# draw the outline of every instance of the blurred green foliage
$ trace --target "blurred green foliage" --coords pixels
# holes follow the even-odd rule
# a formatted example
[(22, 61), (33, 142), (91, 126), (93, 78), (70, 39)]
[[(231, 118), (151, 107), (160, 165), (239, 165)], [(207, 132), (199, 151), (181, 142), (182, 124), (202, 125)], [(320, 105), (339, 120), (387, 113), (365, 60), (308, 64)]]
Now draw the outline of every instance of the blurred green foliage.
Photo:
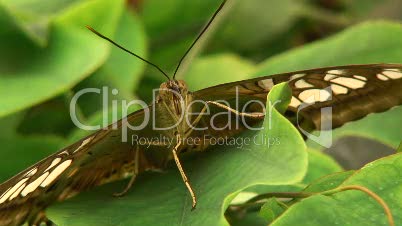
[[(76, 129), (68, 113), (70, 98), (83, 87), (99, 88), (106, 86), (118, 89), (117, 100), (139, 98), (150, 102), (152, 89), (158, 87), (165, 79), (159, 72), (101, 40), (86, 29), (84, 25), (89, 25), (131, 50), (159, 65), (172, 74), (178, 61), (219, 4), (220, 0), (129, 0), (0, 0), (0, 153), (3, 157), (0, 163), (0, 177), (2, 181), (53, 152), (88, 133)], [(369, 63), (402, 63), (402, 0), (369, 1), (327, 0), (230, 0), (217, 20), (191, 53), (181, 69), (178, 78), (185, 79), (192, 91), (218, 84), (270, 74), (317, 67)], [(248, 188), (257, 193), (291, 190), (300, 191), (316, 179), (343, 169), (329, 157), (312, 149), (308, 151), (309, 166), (299, 136), (295, 134), (286, 154), (279, 150), (263, 164), (253, 164), (254, 157), (246, 161), (248, 152), (231, 155), (227, 152), (209, 153), (205, 156), (189, 158), (187, 165), (197, 165), (188, 171), (200, 191), (205, 206), (192, 213), (188, 212), (187, 194), (174, 167), (164, 175), (150, 174), (140, 178), (135, 192), (131, 192), (128, 197), (120, 200), (109, 199), (108, 195), (118, 189), (121, 184), (112, 184), (76, 198), (49, 211), (61, 223), (69, 223), (74, 218), (74, 225), (105, 224), (120, 221), (126, 224), (145, 223), (156, 225), (206, 225), (227, 225), (223, 213), (230, 202), (242, 189), (261, 183), (261, 188)], [(336, 130), (335, 138), (347, 135), (368, 137), (395, 148), (400, 142), (402, 119), (400, 106), (387, 112), (371, 116)], [(302, 210), (326, 204), (333, 208), (337, 205), (345, 205), (344, 200), (353, 199), (360, 205), (368, 204), (362, 196), (352, 193), (339, 196), (340, 203), (318, 196), (294, 206), (274, 224), (306, 222), (320, 213)], [(78, 111), (81, 121), (91, 124), (99, 122), (103, 103), (98, 94), (80, 98)], [(377, 174), (368, 169), (354, 175), (346, 175), (351, 182), (364, 175), (377, 183), (387, 185), (389, 177), (379, 178), (380, 174), (392, 173), (393, 178), (401, 178), (392, 167), (376, 162)], [(234, 225), (249, 225), (253, 222), (267, 222), (266, 218), (254, 213), (241, 218), (229, 214), (227, 219)], [(370, 215), (375, 225), (386, 225), (382, 211), (369, 202), (370, 209), (358, 213), (362, 216)], [(402, 208), (395, 200), (401, 200), (400, 180), (394, 183), (393, 196), (385, 197), (394, 209)], [(284, 122), (283, 131), (275, 132), (293, 134), (292, 127)], [(330, 208), (322, 218), (332, 219)], [(400, 154), (392, 157), (392, 161), (400, 163)], [(354, 218), (345, 218), (341, 224), (357, 220)], [(79, 213), (87, 215), (80, 218), (68, 217)], [(267, 204), (262, 216), (271, 213)], [(95, 211), (94, 207), (110, 205)], [(336, 224), (324, 220), (326, 226)], [(380, 195), (385, 193), (373, 187)], [(285, 120), (278, 115), (278, 121)], [(164, 203), (160, 200), (171, 200)]]

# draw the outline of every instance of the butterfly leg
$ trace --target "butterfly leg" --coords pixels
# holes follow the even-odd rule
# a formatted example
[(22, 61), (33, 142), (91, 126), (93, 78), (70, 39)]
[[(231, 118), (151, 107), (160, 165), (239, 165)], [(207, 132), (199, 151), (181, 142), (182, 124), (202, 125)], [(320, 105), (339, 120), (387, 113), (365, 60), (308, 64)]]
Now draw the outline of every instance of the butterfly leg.
[[(256, 119), (263, 119), (265, 116), (265, 114), (260, 112), (250, 113), (248, 113), (240, 112), (236, 110), (218, 102), (212, 101), (206, 101), (207, 104), (215, 105), (216, 106), (229, 111), (237, 115), (251, 118)], [(207, 109), (207, 108), (206, 104), (193, 122), (191, 127), (187, 130), (185, 134), (187, 138), (190, 135), (194, 128), (199, 122), (200, 121), (203, 114)]]
[(218, 102), (212, 101), (208, 101), (205, 103), (214, 105), (216, 106), (227, 110), (237, 115), (242, 116), (248, 117), (256, 119), (263, 119), (265, 116), (265, 114), (260, 112), (250, 113), (248, 113), (240, 112), (236, 110)]
[(121, 197), (123, 196), (129, 191), (133, 184), (138, 174), (139, 168), (139, 150), (138, 145), (135, 152), (134, 170), (133, 174), (125, 188), (122, 192), (114, 193), (113, 196), (117, 197)]
[(40, 211), (32, 220), (31, 219), (28, 223), (29, 226), (39, 226), (45, 224), (47, 226), (55, 226), (56, 224), (47, 218), (45, 213), (44, 211)]
[(177, 135), (177, 143), (175, 147), (174, 147), (172, 151), (175, 162), (178, 168), (184, 182), (192, 198), (192, 210), (194, 210), (196, 206), (197, 202), (195, 194), (189, 181), (181, 165), (180, 161), (178, 157), (177, 151), (181, 144), (181, 142), (180, 135)]

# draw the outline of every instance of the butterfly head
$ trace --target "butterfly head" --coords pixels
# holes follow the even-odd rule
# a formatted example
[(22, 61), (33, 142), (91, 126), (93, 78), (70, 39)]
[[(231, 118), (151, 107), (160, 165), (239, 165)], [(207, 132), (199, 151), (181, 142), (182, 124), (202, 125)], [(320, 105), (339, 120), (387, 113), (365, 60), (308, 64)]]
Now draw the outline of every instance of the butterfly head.
[(170, 80), (166, 82), (161, 84), (158, 97), (158, 102), (161, 101), (165, 102), (169, 107), (174, 108), (174, 112), (175, 112), (179, 115), (180, 115), (184, 106), (184, 101), (189, 92), (186, 83), (182, 80)]
[(182, 80), (170, 80), (166, 82), (161, 84), (161, 88), (169, 89), (174, 91), (175, 92), (179, 94), (184, 95), (188, 92), (187, 84)]

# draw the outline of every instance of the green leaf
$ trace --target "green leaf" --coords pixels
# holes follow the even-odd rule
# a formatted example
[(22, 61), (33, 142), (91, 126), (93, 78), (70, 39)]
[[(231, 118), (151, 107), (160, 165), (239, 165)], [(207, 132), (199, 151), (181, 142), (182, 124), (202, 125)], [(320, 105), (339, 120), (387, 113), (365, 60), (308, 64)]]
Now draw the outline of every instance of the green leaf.
[(205, 57), (201, 57), (194, 60), (190, 66), (188, 71), (185, 75), (184, 79), (188, 85), (190, 90), (198, 90), (209, 87), (225, 83), (236, 81), (244, 80), (250, 78), (250, 74), (254, 67), (252, 63), (236, 55), (228, 53), (222, 54), (209, 55)]
[(309, 184), (321, 178), (331, 174), (341, 172), (342, 168), (337, 162), (328, 155), (319, 151), (309, 148), (307, 149), (308, 159), (308, 167), (307, 172), (302, 181), (296, 184), (284, 186), (267, 186), (259, 185), (246, 190), (250, 192), (254, 192), (257, 194), (261, 194), (271, 192), (292, 192), (301, 191)]
[(56, 1), (52, 0), (4, 0), (0, 2), (0, 8), (6, 11), (11, 20), (13, 20), (15, 25), (25, 33), (27, 37), (41, 46), (45, 46), (47, 43), (51, 21), (57, 16), (57, 14), (65, 10), (72, 5), (76, 4), (78, 0), (60, 0)]
[[(142, 12), (141, 13), (149, 39), (151, 48), (150, 60), (169, 74), (173, 74), (174, 70), (183, 54), (187, 51), (205, 24), (210, 18), (221, 2), (216, 0), (196, 1), (176, 0), (160, 1), (150, 0), (141, 4)], [(227, 4), (220, 13), (216, 20), (188, 54), (182, 63), (177, 75), (180, 80), (187, 70), (189, 65), (200, 52), (204, 49), (206, 41), (217, 31), (222, 21), (234, 2), (228, 0)], [(148, 68), (141, 84), (142, 89), (139, 89), (137, 94), (144, 100), (150, 101), (149, 94), (143, 90), (151, 90), (159, 87), (162, 82), (166, 81), (164, 77), (153, 68), (149, 67)]]
[(216, 39), (212, 45), (219, 46), (228, 46), (238, 51), (244, 52), (248, 52), (262, 48), (266, 48), (267, 43), (278, 37), (282, 33), (289, 30), (292, 25), (296, 22), (302, 4), (300, 1), (288, 0), (276, 1), (254, 0), (242, 1), (236, 0), (236, 3), (228, 16), (228, 18), (217, 33)]
[[(209, 19), (212, 14), (217, 8), (220, 2), (215, 0), (197, 1), (191, 2), (183, 0), (168, 0), (166, 1), (150, 0), (143, 3), (142, 8), (142, 16), (148, 32), (152, 39), (162, 39), (163, 36), (167, 37), (169, 33), (173, 33), (182, 30), (192, 24), (195, 24), (201, 26)], [(191, 36), (196, 36), (196, 32)]]
[(61, 148), (60, 144), (64, 141), (60, 138), (55, 136), (23, 136), (12, 135), (14, 136), (2, 137), (0, 135), (0, 143), (2, 147), (0, 152), (1, 156), (6, 157), (1, 159), (0, 164), (0, 183), (10, 178), (26, 168), (31, 165), (37, 162), (43, 158), (53, 153), (57, 149)]
[(313, 182), (315, 182), (321, 178), (334, 173), (341, 172), (342, 168), (328, 155), (314, 149), (308, 148), (308, 167), (307, 172), (303, 180), (297, 183), (290, 185), (278, 186), (258, 185), (249, 188), (245, 191), (254, 193), (255, 195), (259, 194), (263, 194), (273, 192), (299, 192), (306, 188), (306, 186)]
[[(341, 167), (330, 157), (322, 152), (310, 149), (308, 152), (308, 171), (302, 182), (293, 185), (283, 186), (266, 186), (261, 185), (249, 188), (247, 191), (252, 191), (255, 195), (260, 194), (264, 194), (274, 192), (320, 192), (336, 188), (338, 186), (345, 181), (348, 177), (352, 175), (354, 171), (341, 172)], [(272, 221), (285, 211), (284, 206), (279, 204), (275, 198), (271, 198), (261, 207), (260, 216), (264, 217), (267, 221), (265, 223)], [(253, 217), (253, 213), (247, 213), (246, 219), (254, 219), (257, 217)], [(305, 184), (311, 184), (307, 186), (307, 188)]]
[[(142, 73), (145, 67), (145, 63), (124, 52), (114, 47), (108, 60), (98, 73), (103, 73), (107, 74), (108, 78), (120, 91), (122, 96), (128, 96), (132, 97), (133, 95), (134, 88), (137, 88), (141, 73)], [(122, 44), (125, 48), (130, 49), (140, 56), (147, 58), (147, 46), (145, 32), (140, 20), (133, 12), (126, 8), (123, 13), (116, 31), (116, 42)]]
[[(272, 226), (287, 225), (297, 225), (301, 222), (306, 225), (385, 225), (389, 225), (383, 208), (369, 196), (361, 191), (351, 190), (332, 194), (328, 196), (318, 194), (302, 200), (292, 206), (273, 223)], [(402, 207), (401, 198), (402, 200), (402, 174), (400, 170), (402, 166), (402, 154), (396, 154), (370, 163), (347, 178), (339, 187), (354, 185), (359, 185), (367, 188), (382, 198), (390, 208), (395, 221), (395, 225), (402, 225), (402, 217), (398, 214)], [(339, 183), (340, 179), (343, 180), (347, 173), (343, 173), (331, 178), (335, 184)]]
[[(48, 48), (41, 50), (32, 48), (30, 53), (26, 55), (20, 55), (20, 61), (12, 61), (12, 68), (2, 70), (0, 78), (0, 95), (11, 97), (9, 98), (1, 98), (0, 103), (2, 107), (0, 110), (0, 117), (23, 109), (55, 96), (67, 90), (90, 73), (103, 62), (107, 54), (107, 50), (103, 44), (98, 41), (91, 40), (92, 37), (78, 30), (68, 27), (59, 26), (53, 29)], [(14, 44), (18, 43), (22, 47), (29, 43), (17, 39)], [(89, 59), (85, 61), (80, 61), (81, 58)], [(10, 48), (4, 52), (11, 52)], [(80, 57), (77, 59), (78, 53)]]
[(283, 83), (278, 85), (283, 85), (283, 89), (279, 89), (271, 90), (269, 93), (269, 95), (275, 96), (277, 95), (282, 97), (284, 98), (280, 99), (278, 102), (270, 103), (273, 105), (270, 105), (274, 107), (283, 115), (287, 108), (289, 103), (292, 96), (292, 92), (290, 87), (289, 87), (287, 83)]
[[(215, 148), (209, 152), (195, 154), (188, 156), (182, 156), (182, 163), (187, 175), (190, 179), (198, 197), (198, 205), (196, 210), (191, 211), (191, 199), (173, 162), (164, 174), (146, 174), (139, 177), (131, 191), (124, 197), (116, 199), (109, 195), (123, 188), (124, 183), (116, 183), (101, 187), (53, 207), (48, 211), (50, 218), (61, 225), (69, 224), (78, 225), (103, 225), (118, 222), (123, 225), (227, 225), (223, 215), (224, 211), (231, 200), (239, 192), (250, 186), (257, 184), (269, 184), (273, 185), (286, 184), (291, 184), (301, 180), (305, 173), (307, 165), (307, 158), (304, 143), (297, 131), (286, 119), (275, 110), (272, 110), (272, 126), (270, 130), (268, 126), (260, 132), (247, 132), (241, 137), (250, 137), (257, 136), (256, 140), (264, 137), (275, 137), (284, 142), (279, 145), (273, 146), (267, 149), (263, 144), (251, 144), (241, 149), (230, 145)], [(279, 96), (270, 95), (269, 99), (274, 102)], [(274, 89), (284, 89), (286, 85), (281, 84)]]
[(303, 184), (308, 184), (315, 180), (328, 174), (339, 172), (343, 170), (341, 166), (333, 159), (328, 155), (316, 150), (312, 149), (309, 148), (308, 151), (309, 155), (308, 156), (309, 167), (306, 176), (303, 180)]
[[(145, 67), (145, 63), (116, 47), (109, 44), (112, 48), (110, 56), (103, 66), (92, 75), (79, 84), (75, 89), (77, 91), (88, 87), (102, 89), (102, 87), (108, 87), (109, 91), (117, 88), (118, 94), (112, 96), (109, 92), (109, 99), (108, 106), (110, 107), (113, 100), (124, 100), (131, 101), (134, 97), (134, 90), (137, 86)], [(129, 9), (125, 9), (119, 23), (115, 37), (115, 41), (126, 48), (134, 52), (138, 55), (147, 59), (145, 34), (139, 19)], [(104, 106), (101, 94), (88, 93), (80, 97), (78, 103), (85, 115), (90, 115), (97, 111), (101, 111)], [(99, 31), (103, 34), (103, 29)], [(94, 37), (94, 39), (99, 39), (99, 37)]]
[(35, 106), (29, 109), (25, 112), (23, 120), (18, 124), (17, 132), (21, 135), (53, 135), (66, 136), (71, 130), (75, 128), (70, 116), (69, 109), (69, 99), (64, 95), (52, 99), (41, 104)]
[(88, 33), (91, 33), (84, 26), (88, 25), (97, 29), (102, 28), (102, 33), (106, 35), (110, 36), (114, 34), (117, 28), (118, 22), (120, 19), (123, 12), (124, 6), (124, 0), (107, 1), (109, 0), (93, 0), (91, 1), (83, 1), (79, 4), (75, 5), (68, 10), (59, 15), (55, 20), (56, 24), (70, 25), (71, 26), (78, 27), (84, 30)]
[(319, 67), (357, 64), (380, 63), (384, 62), (391, 63), (402, 63), (402, 39), (398, 38), (402, 35), (402, 27), (399, 23), (395, 23), (382, 21), (374, 21), (360, 24), (349, 28), (328, 38), (291, 50), (268, 59), (260, 65), (254, 74), (257, 75), (266, 75), (306, 69)]
[(314, 181), (303, 190), (306, 192), (322, 192), (328, 190), (334, 189), (339, 186), (348, 178), (356, 172), (352, 170), (351, 171), (347, 171), (335, 173), (327, 175), (324, 176)]
[(261, 208), (260, 212), (260, 216), (264, 218), (266, 220), (270, 222), (272, 221), (280, 215), (285, 211), (284, 206), (282, 206), (276, 198), (271, 198), (267, 200), (267, 201)]
[(231, 226), (248, 226), (252, 225), (255, 226), (262, 225), (266, 225), (267, 223), (267, 221), (260, 216), (259, 213), (260, 212), (251, 212), (241, 216), (238, 215), (237, 216), (235, 212), (234, 215), (227, 215), (230, 213), (225, 213), (225, 216)]
[[(78, 28), (71, 23), (76, 14), (67, 11), (65, 16), (61, 16), (55, 23), (50, 34), (48, 46), (44, 49), (40, 49), (35, 46), (30, 41), (18, 34), (12, 33), (7, 35), (1, 45), (0, 58), (5, 59), (0, 62), (0, 95), (10, 97), (0, 99), (0, 117), (15, 112), (42, 102), (68, 90), (81, 80), (90, 74), (105, 61), (108, 53), (108, 48), (105, 43), (97, 38), (83, 27)], [(116, 25), (110, 17), (116, 17), (117, 11), (110, 10), (114, 6), (118, 7), (120, 1), (114, 1), (104, 5), (104, 0), (98, 1), (90, 1), (92, 8), (88, 7), (84, 7), (86, 13), (82, 12), (88, 20), (95, 20), (110, 30)], [(95, 13), (109, 16), (105, 16), (94, 18)], [(69, 19), (69, 23), (63, 21), (63, 18)], [(96, 12), (96, 10), (105, 10), (101, 12)], [(104, 6), (99, 8), (99, 4)]]
[(149, 35), (151, 46), (154, 50), (151, 58), (156, 64), (169, 69), (165, 71), (170, 71), (175, 67), (179, 60), (195, 38), (216, 9), (217, 9), (221, 1), (211, 0), (197, 1), (175, 0), (159, 1), (155, 0), (143, 1), (141, 15), (143, 19), (146, 30)]
[(25, 112), (20, 112), (15, 114), (9, 115), (5, 117), (0, 118), (0, 128), (2, 128), (0, 131), (0, 137), (7, 137), (14, 136), (16, 133), (18, 126), (23, 119), (24, 117)]
[(355, 1), (341, 0), (345, 8), (346, 13), (352, 15), (361, 19), (393, 19), (395, 20), (402, 19), (400, 12), (402, 6), (402, 2), (398, 1), (388, 0), (379, 1), (375, 0), (353, 0)]

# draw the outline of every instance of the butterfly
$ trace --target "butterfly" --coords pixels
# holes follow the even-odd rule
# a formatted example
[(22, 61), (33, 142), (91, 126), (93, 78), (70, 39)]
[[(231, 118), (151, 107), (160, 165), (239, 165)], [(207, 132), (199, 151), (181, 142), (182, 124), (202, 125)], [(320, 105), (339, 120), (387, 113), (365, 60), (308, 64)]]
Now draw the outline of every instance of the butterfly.
[[(35, 164), (0, 185), (0, 225), (19, 225), (27, 222), (31, 225), (37, 225), (41, 223), (52, 224), (45, 214), (45, 208), (57, 201), (62, 201), (90, 188), (124, 178), (131, 177), (123, 191), (115, 194), (117, 196), (124, 195), (133, 184), (137, 175), (145, 171), (163, 169), (170, 160), (175, 162), (193, 201), (193, 209), (196, 205), (196, 192), (192, 188), (191, 183), (180, 163), (179, 154), (185, 152), (194, 152), (206, 150), (211, 144), (200, 138), (205, 136), (217, 138), (235, 136), (248, 129), (261, 123), (265, 115), (264, 111), (268, 93), (277, 83), (288, 82), (292, 95), (286, 114), (290, 119), (295, 115), (300, 117), (293, 123), (309, 130), (330, 129), (321, 126), (328, 119), (334, 129), (348, 122), (359, 119), (371, 113), (384, 111), (392, 107), (402, 104), (402, 64), (367, 64), (320, 68), (273, 75), (218, 85), (197, 91), (191, 92), (184, 81), (171, 78), (161, 71), (169, 80), (161, 84), (158, 95), (152, 104), (145, 108), (137, 111), (99, 131), (82, 139)], [(135, 137), (148, 138), (146, 144), (136, 144), (121, 141), (126, 137)], [(332, 107), (333, 117), (321, 117), (321, 108)], [(190, 138), (203, 140), (198, 144), (189, 144), (183, 141)], [(232, 114), (246, 119), (239, 123), (239, 117), (233, 117), (228, 120), (223, 113)], [(154, 141), (153, 137), (165, 137), (174, 142), (170, 143), (164, 140)], [(211, 22), (223, 6), (224, 2), (203, 30), (207, 29)], [(110, 41), (122, 49), (122, 47), (90, 28), (97, 35)], [(232, 103), (240, 99), (238, 108), (232, 108)], [(209, 127), (211, 121), (216, 122), (216, 127)], [(140, 127), (142, 129), (131, 129), (128, 125)], [(247, 104), (258, 101), (264, 105)], [(183, 115), (190, 120), (178, 120)], [(148, 117), (151, 113), (155, 113), (156, 118)], [(198, 130), (199, 126), (208, 128), (203, 130)], [(208, 108), (212, 114), (205, 114)]]
[[(174, 149), (176, 153), (160, 150), (166, 147), (155, 144), (153, 150), (137, 149), (129, 143), (121, 142), (122, 131), (113, 127), (121, 128), (124, 124), (124, 120), (120, 120), (114, 124), (91, 135), (86, 137), (37, 163), (0, 185), (0, 225), (19, 225), (27, 220), (33, 224), (46, 220), (43, 210), (55, 200), (61, 201), (89, 188), (116, 180), (124, 178), (129, 174), (136, 174), (149, 170), (162, 169), (169, 160), (176, 159), (178, 153), (185, 151), (201, 151), (207, 148), (206, 142), (195, 146), (178, 145)], [(392, 107), (402, 104), (402, 95), (400, 91), (402, 84), (402, 64), (370, 64), (368, 65), (355, 65), (323, 68), (280, 74), (224, 84), (200, 90), (193, 93), (189, 92), (184, 81), (172, 80), (162, 84), (161, 87), (178, 91), (188, 99), (197, 100), (213, 103), (217, 100), (232, 101), (239, 95), (239, 99), (258, 100), (265, 102), (267, 94), (274, 85), (286, 81), (292, 89), (292, 98), (287, 111), (295, 113), (302, 104), (312, 95), (317, 102), (303, 109), (298, 113), (316, 129), (320, 129), (320, 109), (327, 106), (332, 106), (333, 110), (332, 124), (334, 129), (347, 122), (359, 119), (370, 113), (384, 111)], [(147, 111), (164, 109), (167, 104), (175, 115), (175, 101), (168, 91), (159, 95), (159, 99), (147, 108), (128, 115), (126, 119), (131, 125), (136, 125), (142, 122)], [(196, 131), (184, 136), (195, 138), (207, 133), (213, 137), (234, 136), (247, 128), (241, 127), (236, 130), (218, 130)], [(140, 131), (128, 131), (129, 135), (135, 134), (142, 137), (151, 137), (162, 132), (147, 127)], [(315, 95), (329, 86), (333, 93), (333, 98), (326, 99), (322, 96)], [(169, 131), (161, 131), (168, 136), (175, 136), (184, 132), (178, 126)], [(255, 121), (261, 121), (262, 117), (257, 114), (250, 118)], [(214, 105), (213, 111), (228, 110), (219, 106)], [(184, 181), (190, 186), (189, 180), (184, 176)], [(166, 123), (165, 118), (156, 123)], [(128, 184), (133, 184), (133, 178)]]

